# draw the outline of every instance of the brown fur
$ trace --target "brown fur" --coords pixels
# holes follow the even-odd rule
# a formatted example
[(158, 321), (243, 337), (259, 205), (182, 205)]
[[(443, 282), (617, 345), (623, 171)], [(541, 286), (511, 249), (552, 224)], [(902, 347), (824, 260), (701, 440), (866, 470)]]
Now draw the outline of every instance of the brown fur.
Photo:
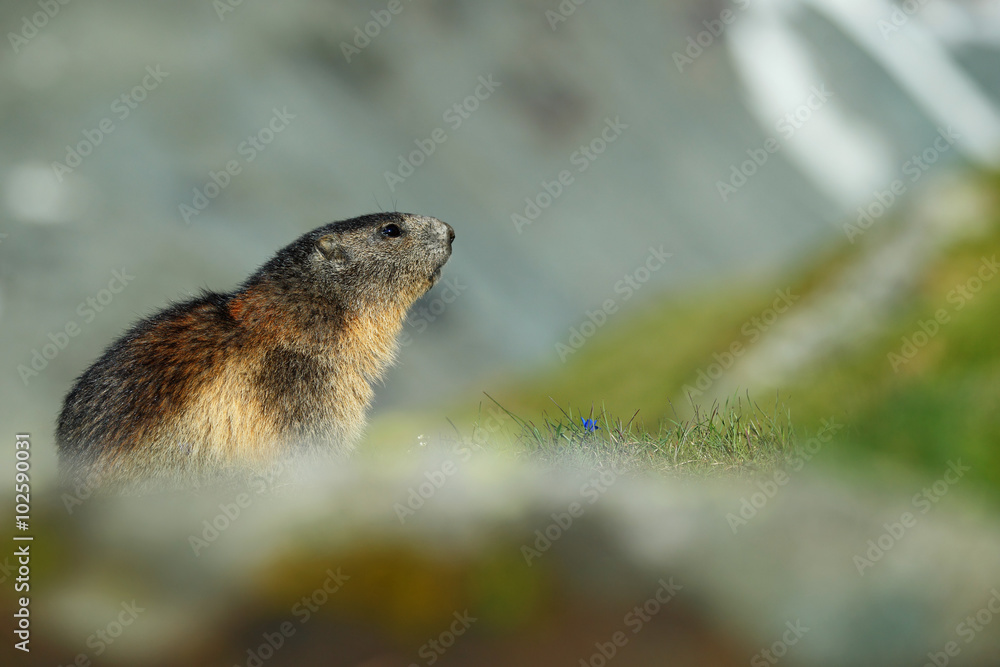
[(58, 424), (57, 439), (64, 473), (70, 480), (105, 487), (174, 485), (262, 472), (285, 457), (312, 452), (347, 453), (360, 437), (373, 393), (371, 386), (393, 360), (397, 337), (408, 307), (434, 284), (451, 252), (454, 231), (440, 220), (407, 214), (392, 213), (366, 216), (317, 228), (280, 251), (233, 294), (208, 293), (143, 320), (121, 337), (80, 377), (67, 396)]

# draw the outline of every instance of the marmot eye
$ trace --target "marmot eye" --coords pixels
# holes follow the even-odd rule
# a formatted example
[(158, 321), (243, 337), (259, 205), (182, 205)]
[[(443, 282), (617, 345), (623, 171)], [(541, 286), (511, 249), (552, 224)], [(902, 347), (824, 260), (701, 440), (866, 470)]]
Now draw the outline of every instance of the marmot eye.
[(388, 224), (381, 228), (381, 233), (384, 237), (391, 238), (395, 238), (401, 236), (402, 232), (401, 228), (395, 224)]

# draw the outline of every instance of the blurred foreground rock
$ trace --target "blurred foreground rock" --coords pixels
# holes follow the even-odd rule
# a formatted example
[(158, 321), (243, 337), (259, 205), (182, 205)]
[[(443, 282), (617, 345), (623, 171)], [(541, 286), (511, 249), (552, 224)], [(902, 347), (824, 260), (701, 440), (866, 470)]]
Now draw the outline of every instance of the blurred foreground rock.
[[(30, 657), (12, 651), (8, 633), (3, 652), (15, 654), (13, 664), (64, 665), (502, 665), (922, 665), (935, 658), (963, 665), (993, 665), (1000, 648), (1000, 577), (1000, 535), (995, 520), (977, 519), (948, 482), (935, 502), (914, 500), (917, 489), (872, 494), (803, 473), (784, 485), (698, 482), (617, 476), (606, 470), (584, 474), (543, 470), (462, 450), (448, 455), (435, 454), (376, 471), (360, 462), (336, 473), (318, 472), (306, 485), (259, 483), (249, 490), (124, 500), (60, 497), (54, 490), (34, 496), (31, 586), (33, 627)], [(11, 588), (5, 585), (0, 602), (6, 619), (15, 611)]]

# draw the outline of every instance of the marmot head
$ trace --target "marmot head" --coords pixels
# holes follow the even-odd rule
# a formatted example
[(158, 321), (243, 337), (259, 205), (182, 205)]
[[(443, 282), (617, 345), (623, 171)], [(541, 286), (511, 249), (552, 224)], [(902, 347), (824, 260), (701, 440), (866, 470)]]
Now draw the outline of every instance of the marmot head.
[(406, 308), (431, 288), (440, 277), (441, 269), (449, 258), (455, 234), (451, 226), (435, 218), (403, 213), (392, 212), (373, 214), (325, 225), (309, 232), (281, 250), (250, 279), (247, 286), (265, 280), (275, 283), (289, 293), (295, 292), (313, 299), (328, 300), (346, 309), (369, 309), (390, 306)]

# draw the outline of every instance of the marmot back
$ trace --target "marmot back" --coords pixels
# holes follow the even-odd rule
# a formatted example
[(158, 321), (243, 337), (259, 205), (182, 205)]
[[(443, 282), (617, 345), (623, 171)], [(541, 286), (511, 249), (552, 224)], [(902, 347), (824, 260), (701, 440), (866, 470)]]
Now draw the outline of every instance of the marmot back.
[(57, 440), (64, 479), (109, 489), (184, 484), (206, 479), (263, 472), (283, 458), (313, 451), (348, 452), (360, 436), (373, 392), (371, 387), (393, 360), (397, 336), (409, 306), (434, 285), (450, 255), (454, 232), (450, 226), (434, 218), (398, 213), (383, 213), (332, 223), (309, 232), (281, 250), (232, 294), (211, 293), (171, 306), (133, 326), (79, 377), (66, 397), (57, 428)]

